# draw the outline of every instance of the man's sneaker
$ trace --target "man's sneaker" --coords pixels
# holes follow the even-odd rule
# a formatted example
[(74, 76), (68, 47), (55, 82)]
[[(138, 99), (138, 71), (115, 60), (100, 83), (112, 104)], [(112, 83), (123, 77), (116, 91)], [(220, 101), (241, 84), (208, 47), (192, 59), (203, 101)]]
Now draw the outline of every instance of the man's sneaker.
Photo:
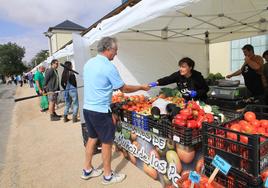
[(104, 185), (108, 185), (116, 183), (119, 183), (123, 181), (126, 177), (126, 175), (124, 174), (119, 174), (118, 172), (118, 174), (114, 172), (112, 172), (111, 177), (110, 179), (106, 179), (104, 175), (103, 177), (102, 184)]
[(87, 180), (87, 179), (100, 176), (103, 172), (101, 169), (95, 169), (93, 168), (91, 172), (87, 172), (83, 169), (82, 175), (80, 177), (85, 180)]

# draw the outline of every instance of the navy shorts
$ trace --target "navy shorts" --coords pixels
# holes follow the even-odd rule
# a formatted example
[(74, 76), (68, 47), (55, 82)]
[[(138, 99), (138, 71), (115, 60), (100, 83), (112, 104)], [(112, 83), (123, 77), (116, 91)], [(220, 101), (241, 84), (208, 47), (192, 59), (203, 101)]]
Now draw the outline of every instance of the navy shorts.
[(97, 138), (103, 143), (112, 143), (115, 137), (115, 125), (113, 124), (112, 117), (112, 113), (104, 113), (96, 112), (84, 109), (83, 108), (83, 112), (85, 121), (88, 131), (88, 136), (91, 138)]

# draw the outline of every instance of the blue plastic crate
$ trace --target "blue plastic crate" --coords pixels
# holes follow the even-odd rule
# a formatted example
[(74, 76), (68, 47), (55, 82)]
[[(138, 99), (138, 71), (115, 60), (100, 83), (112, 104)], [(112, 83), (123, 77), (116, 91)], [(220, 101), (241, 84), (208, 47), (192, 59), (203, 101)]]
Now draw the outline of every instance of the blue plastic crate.
[(141, 129), (147, 131), (149, 131), (149, 126), (148, 124), (149, 120), (149, 116), (142, 115), (135, 112), (132, 112), (132, 125), (133, 125), (140, 128)]

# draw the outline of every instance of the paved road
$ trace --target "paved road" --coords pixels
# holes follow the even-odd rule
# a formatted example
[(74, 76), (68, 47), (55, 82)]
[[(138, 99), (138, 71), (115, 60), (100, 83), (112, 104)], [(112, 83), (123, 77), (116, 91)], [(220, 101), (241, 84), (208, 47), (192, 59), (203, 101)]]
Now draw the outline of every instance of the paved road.
[(8, 85), (0, 84), (0, 174), (4, 166), (5, 155), (6, 145), (8, 140), (9, 134), (9, 129), (11, 124), (12, 116), (12, 111), (14, 107), (15, 103), (14, 102), (14, 96), (16, 87), (13, 85)]

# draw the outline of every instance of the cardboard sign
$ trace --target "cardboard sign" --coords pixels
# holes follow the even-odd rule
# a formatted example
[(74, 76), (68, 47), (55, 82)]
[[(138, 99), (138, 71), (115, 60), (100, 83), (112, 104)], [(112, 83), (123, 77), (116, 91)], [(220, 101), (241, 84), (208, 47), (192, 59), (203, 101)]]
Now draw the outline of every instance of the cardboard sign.
[(231, 167), (231, 165), (225, 161), (225, 160), (220, 157), (221, 156), (216, 155), (213, 160), (212, 163), (212, 165), (219, 169), (223, 174), (227, 175)]
[(192, 182), (198, 184), (200, 181), (200, 175), (198, 174), (194, 171), (190, 171), (189, 178), (191, 181)]

